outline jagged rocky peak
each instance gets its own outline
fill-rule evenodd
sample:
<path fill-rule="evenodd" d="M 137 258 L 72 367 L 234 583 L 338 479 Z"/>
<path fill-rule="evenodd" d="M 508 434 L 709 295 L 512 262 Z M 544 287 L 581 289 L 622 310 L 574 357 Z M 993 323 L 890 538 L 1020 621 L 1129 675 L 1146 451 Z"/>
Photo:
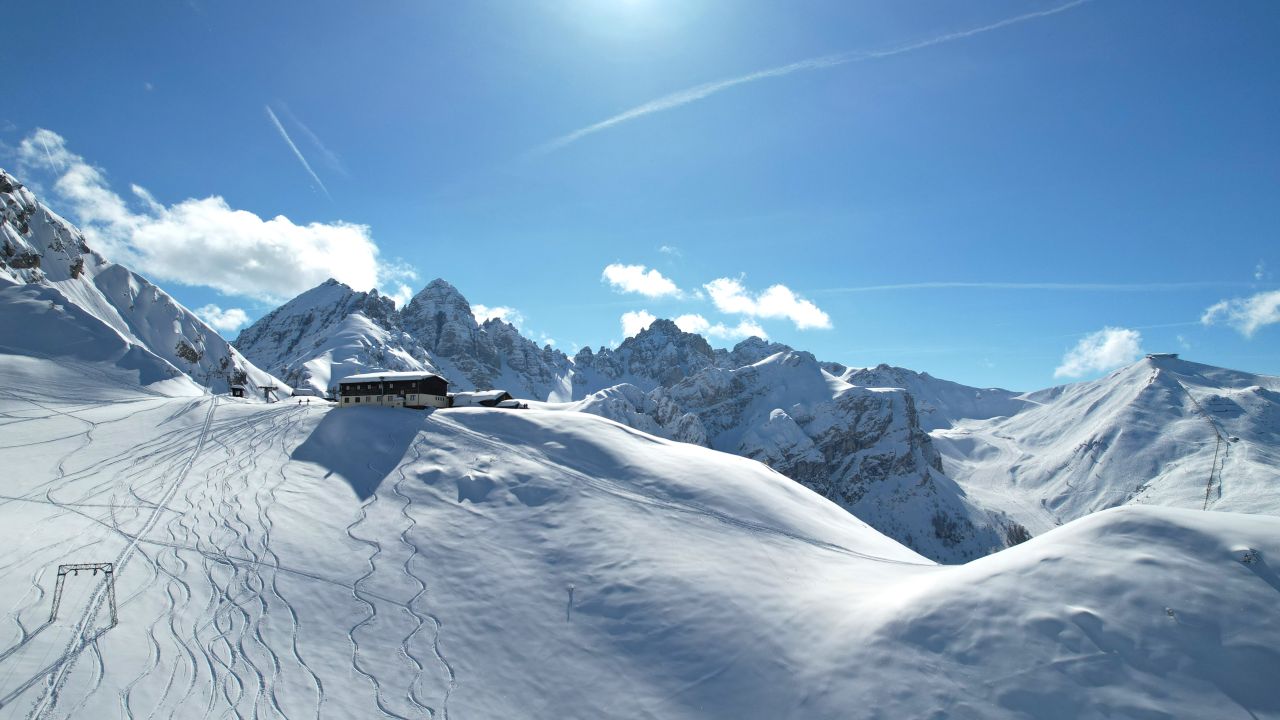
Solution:
<path fill-rule="evenodd" d="M 406 327 L 426 349 L 435 350 L 442 344 L 448 347 L 458 342 L 470 340 L 479 329 L 469 302 L 453 285 L 442 279 L 433 280 L 414 296 L 401 312 Z"/>
<path fill-rule="evenodd" d="M 575 356 L 574 397 L 582 398 L 594 391 L 622 382 L 629 382 L 645 390 L 658 386 L 668 386 L 715 364 L 716 354 L 706 339 L 697 334 L 683 331 L 672 320 L 658 319 L 634 336 L 626 339 L 615 349 L 601 347 L 595 354 L 585 348 Z"/>
<path fill-rule="evenodd" d="M 740 341 L 732 350 L 727 352 L 725 367 L 740 367 L 753 364 L 778 353 L 792 351 L 791 347 L 781 343 L 773 342 L 754 336 Z"/>
<path fill-rule="evenodd" d="M 84 273 L 86 267 L 100 267 L 107 261 L 89 248 L 79 230 L 38 202 L 37 198 L 16 178 L 0 167 L 0 221 L 6 230 L 0 234 L 0 272 L 16 282 L 30 283 L 45 280 L 58 281 L 77 278 Z"/>

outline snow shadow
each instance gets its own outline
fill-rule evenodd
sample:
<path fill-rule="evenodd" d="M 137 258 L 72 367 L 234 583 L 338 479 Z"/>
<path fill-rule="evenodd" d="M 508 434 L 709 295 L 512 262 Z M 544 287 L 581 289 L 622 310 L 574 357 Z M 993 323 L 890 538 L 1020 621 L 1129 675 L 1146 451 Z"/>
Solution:
<path fill-rule="evenodd" d="M 371 497 L 382 482 L 399 464 L 422 428 L 424 416 L 422 411 L 371 407 L 367 408 L 340 408 L 328 412 L 304 442 L 295 449 L 291 456 L 291 460 L 313 463 L 327 470 L 326 477 L 337 475 L 349 485 L 361 501 Z"/>

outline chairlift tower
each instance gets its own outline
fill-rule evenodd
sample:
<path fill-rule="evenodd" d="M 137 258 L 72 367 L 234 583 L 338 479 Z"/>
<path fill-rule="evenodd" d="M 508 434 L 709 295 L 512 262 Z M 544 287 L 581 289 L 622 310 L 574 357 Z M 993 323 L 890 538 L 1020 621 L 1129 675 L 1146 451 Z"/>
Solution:
<path fill-rule="evenodd" d="M 260 388 L 264 394 L 264 401 L 268 403 L 272 403 L 272 397 L 270 396 L 278 390 L 277 386 L 272 385 L 260 386 Z"/>
<path fill-rule="evenodd" d="M 81 571 L 90 572 L 96 577 L 98 572 L 102 571 L 107 589 L 107 597 L 110 611 L 111 627 L 115 626 L 118 621 L 116 599 L 114 583 L 114 568 L 112 563 L 87 563 L 85 564 L 64 564 L 58 566 L 57 577 L 49 622 L 52 623 L 57 617 L 66 577 L 69 573 L 78 576 Z"/>

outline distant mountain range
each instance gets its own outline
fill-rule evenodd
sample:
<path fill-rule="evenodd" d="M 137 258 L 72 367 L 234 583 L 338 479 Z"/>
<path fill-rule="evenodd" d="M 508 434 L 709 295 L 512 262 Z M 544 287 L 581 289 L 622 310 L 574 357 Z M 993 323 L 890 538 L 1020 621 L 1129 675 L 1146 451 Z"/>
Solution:
<path fill-rule="evenodd" d="M 1167 358 L 1142 361 L 1098 380 L 1029 393 L 974 388 L 897 367 L 851 368 L 754 337 L 723 350 L 663 319 L 613 348 L 583 349 L 572 357 L 550 346 L 540 347 L 501 319 L 477 321 L 466 298 L 446 280 L 433 280 L 402 309 L 375 291 L 361 293 L 331 279 L 260 318 L 231 344 L 147 279 L 90 251 L 79 231 L 37 201 L 16 179 L 0 170 L 3 235 L 0 251 L 0 353 L 52 358 L 62 356 L 107 363 L 140 384 L 173 393 L 225 392 L 231 383 L 247 385 L 256 396 L 264 385 L 329 391 L 344 376 L 378 369 L 438 371 L 457 389 L 502 388 L 521 398 L 600 415 L 645 432 L 752 458 L 828 497 L 879 530 L 930 558 L 953 563 L 986 554 L 1093 511 L 1122 504 L 1145 503 L 1280 514 L 1280 380 Z"/>

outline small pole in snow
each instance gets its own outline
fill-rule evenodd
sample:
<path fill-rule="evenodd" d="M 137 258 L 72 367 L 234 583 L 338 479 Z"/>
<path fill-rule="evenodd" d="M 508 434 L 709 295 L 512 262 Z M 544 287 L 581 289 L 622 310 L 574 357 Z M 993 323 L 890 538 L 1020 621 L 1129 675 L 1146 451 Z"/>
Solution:
<path fill-rule="evenodd" d="M 568 593 L 568 603 L 566 609 L 566 621 L 570 620 L 574 600 L 575 584 L 569 584 L 567 589 Z"/>

